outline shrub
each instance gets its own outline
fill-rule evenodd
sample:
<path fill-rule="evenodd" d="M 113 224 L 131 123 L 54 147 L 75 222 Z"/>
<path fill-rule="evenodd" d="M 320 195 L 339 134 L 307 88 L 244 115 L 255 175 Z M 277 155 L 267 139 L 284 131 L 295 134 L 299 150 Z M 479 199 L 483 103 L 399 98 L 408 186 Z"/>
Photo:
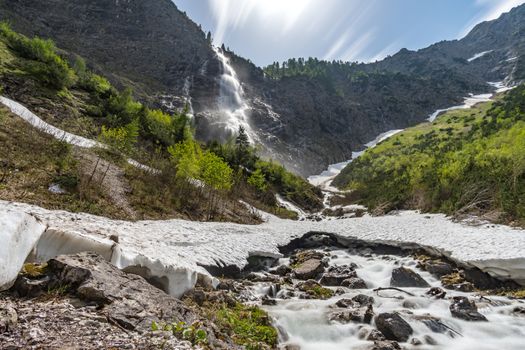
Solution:
<path fill-rule="evenodd" d="M 127 154 L 131 153 L 133 147 L 137 141 L 138 135 L 138 124 L 136 121 L 130 123 L 124 127 L 108 128 L 106 126 L 102 126 L 101 133 L 99 137 L 100 141 L 104 143 L 113 149 L 117 151 L 122 153 Z"/>
<path fill-rule="evenodd" d="M 10 48 L 26 59 L 34 61 L 27 64 L 25 68 L 32 75 L 37 79 L 50 86 L 58 90 L 71 86 L 76 81 L 76 76 L 73 70 L 69 67 L 68 63 L 57 54 L 55 44 L 50 40 L 45 40 L 37 37 L 30 39 L 11 30 L 7 23 L 3 22 L 0 25 L 0 35 L 7 43 Z"/>

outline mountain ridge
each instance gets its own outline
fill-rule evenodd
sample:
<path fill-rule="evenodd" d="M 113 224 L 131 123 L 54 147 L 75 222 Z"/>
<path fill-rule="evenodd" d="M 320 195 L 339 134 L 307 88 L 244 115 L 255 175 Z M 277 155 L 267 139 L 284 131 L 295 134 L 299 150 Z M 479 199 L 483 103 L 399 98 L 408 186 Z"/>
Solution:
<path fill-rule="evenodd" d="M 524 4 L 495 20 L 477 25 L 464 39 L 452 41 L 444 41 L 416 51 L 403 50 L 384 60 L 368 64 L 355 64 L 350 79 L 332 74 L 327 78 L 292 76 L 271 80 L 261 68 L 225 49 L 238 78 L 247 107 L 246 117 L 258 136 L 266 157 L 275 159 L 303 176 L 319 173 L 329 164 L 350 159 L 352 151 L 361 150 L 364 144 L 382 132 L 409 126 L 424 120 L 434 110 L 456 104 L 469 93 L 489 92 L 491 88 L 485 82 L 507 79 L 509 83 L 523 78 L 525 64 L 522 21 L 525 11 Z M 0 18 L 10 20 L 15 28 L 25 33 L 51 36 L 61 48 L 82 54 L 118 86 L 132 86 L 138 97 L 148 105 L 178 111 L 191 101 L 194 112 L 198 137 L 208 141 L 214 115 L 220 111 L 220 80 L 224 70 L 211 45 L 210 38 L 169 0 L 139 1 L 94 1 L 87 5 L 82 1 L 2 0 Z M 493 43 L 505 43 L 505 48 L 499 48 L 473 61 L 468 61 L 474 54 L 493 49 Z M 515 56 L 515 61 L 505 61 Z"/>

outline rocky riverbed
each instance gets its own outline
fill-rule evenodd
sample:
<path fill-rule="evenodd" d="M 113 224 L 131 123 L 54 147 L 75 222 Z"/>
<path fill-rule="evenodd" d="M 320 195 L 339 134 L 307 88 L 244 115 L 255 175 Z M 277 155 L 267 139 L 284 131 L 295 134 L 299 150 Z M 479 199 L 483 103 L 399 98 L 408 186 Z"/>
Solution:
<path fill-rule="evenodd" d="M 164 282 L 155 276 L 147 279 L 137 275 L 140 271 L 121 271 L 95 253 L 83 253 L 59 256 L 43 264 L 25 264 L 13 287 L 0 295 L 0 343 L 4 349 L 274 349 L 298 350 L 321 349 L 521 349 L 521 340 L 525 334 L 525 303 L 521 300 L 498 295 L 517 288 L 512 282 L 501 282 L 476 269 L 466 269 L 443 257 L 420 255 L 421 251 L 379 244 L 345 247 L 324 234 L 313 234 L 281 248 L 284 258 L 252 258 L 244 271 L 213 270 L 219 282 L 214 288 L 206 281 L 198 281 L 195 287 L 178 299 L 163 292 Z"/>

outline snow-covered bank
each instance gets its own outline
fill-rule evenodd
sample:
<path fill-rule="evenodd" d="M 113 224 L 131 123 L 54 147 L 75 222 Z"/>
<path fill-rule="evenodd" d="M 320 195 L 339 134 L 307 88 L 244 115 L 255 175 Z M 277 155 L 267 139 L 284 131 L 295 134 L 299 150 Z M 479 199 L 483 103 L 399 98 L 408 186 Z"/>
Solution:
<path fill-rule="evenodd" d="M 0 291 L 9 288 L 15 280 L 26 259 L 47 227 L 32 216 L 22 211 L 16 209 L 12 210 L 2 207 L 0 207 L 0 245 Z"/>
<path fill-rule="evenodd" d="M 179 295 L 193 286 L 199 277 L 210 283 L 214 282 L 203 266 L 235 266 L 242 269 L 247 263 L 247 258 L 252 255 L 275 257 L 281 256 L 278 247 L 286 245 L 292 240 L 312 231 L 331 233 L 343 237 L 398 245 L 409 243 L 430 247 L 453 259 L 481 269 L 497 277 L 514 279 L 525 285 L 525 231 L 504 226 L 490 225 L 475 227 L 453 222 L 443 215 L 422 215 L 415 212 L 402 212 L 396 215 L 347 219 L 318 222 L 282 220 L 271 216 L 269 221 L 260 225 L 244 225 L 229 223 L 194 222 L 181 220 L 125 222 L 84 214 L 76 214 L 60 211 L 52 211 L 24 204 L 0 202 L 0 206 L 16 215 L 31 213 L 49 227 L 37 247 L 37 256 L 43 257 L 84 249 L 94 250 L 108 257 L 118 268 L 143 267 L 150 274 L 167 281 L 167 289 L 174 295 Z M 7 264 L 3 254 L 0 258 L 0 264 Z M 18 256 L 22 261 L 26 256 Z"/>

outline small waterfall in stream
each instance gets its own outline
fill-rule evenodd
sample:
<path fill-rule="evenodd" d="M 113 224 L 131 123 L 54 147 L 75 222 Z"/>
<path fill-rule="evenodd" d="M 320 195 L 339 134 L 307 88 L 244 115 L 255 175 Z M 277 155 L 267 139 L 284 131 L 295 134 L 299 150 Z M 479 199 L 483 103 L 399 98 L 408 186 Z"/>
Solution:
<path fill-rule="evenodd" d="M 230 64 L 229 60 L 224 54 L 220 48 L 213 47 L 222 65 L 222 73 L 220 79 L 220 92 L 218 100 L 219 111 L 214 115 L 212 123 L 216 126 L 222 129 L 229 135 L 235 135 L 241 126 L 245 129 L 251 143 L 257 138 L 248 122 L 247 112 L 249 107 L 244 98 L 244 94 L 241 83 L 238 78 L 236 72 Z"/>

